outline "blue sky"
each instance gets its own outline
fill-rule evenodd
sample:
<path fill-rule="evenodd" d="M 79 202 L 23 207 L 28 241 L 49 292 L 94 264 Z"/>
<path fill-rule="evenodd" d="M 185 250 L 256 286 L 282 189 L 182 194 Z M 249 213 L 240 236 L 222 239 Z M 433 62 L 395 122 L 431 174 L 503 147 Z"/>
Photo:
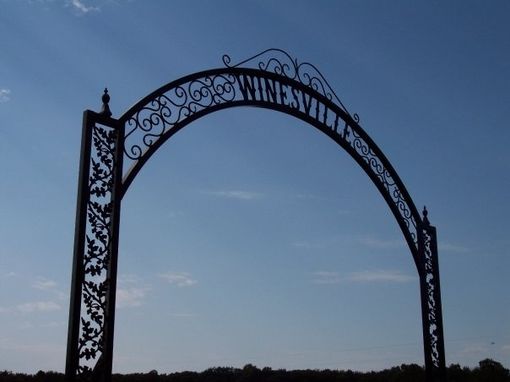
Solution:
<path fill-rule="evenodd" d="M 163 84 L 193 72 L 222 66 L 221 57 L 227 52 L 236 62 L 271 47 L 283 48 L 300 61 L 310 61 L 319 68 L 350 111 L 360 114 L 361 124 L 390 159 L 420 209 L 425 203 L 438 230 L 447 362 L 471 366 L 490 356 L 510 368 L 509 193 L 510 185 L 509 116 L 510 92 L 510 3 L 503 1 L 408 2 L 352 1 L 174 1 L 0 0 L 0 321 L 0 369 L 28 372 L 64 369 L 81 116 L 84 109 L 99 110 L 102 88 L 109 86 L 113 116 L 119 116 L 136 101 Z M 165 144 L 144 167 L 124 198 L 121 231 L 118 303 L 114 365 L 116 372 L 200 370 L 213 366 L 241 366 L 247 363 L 276 368 L 329 368 L 370 370 L 423 360 L 418 282 L 415 267 L 395 220 L 371 181 L 347 154 L 325 136 L 300 121 L 270 111 L 244 108 L 219 112 L 193 123 Z"/>

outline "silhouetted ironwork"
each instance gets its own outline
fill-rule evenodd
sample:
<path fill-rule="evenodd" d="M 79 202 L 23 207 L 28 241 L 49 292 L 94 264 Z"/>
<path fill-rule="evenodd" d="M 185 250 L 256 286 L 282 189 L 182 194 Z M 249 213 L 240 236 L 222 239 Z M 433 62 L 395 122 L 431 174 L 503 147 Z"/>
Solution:
<path fill-rule="evenodd" d="M 358 114 L 350 114 L 321 73 L 311 63 L 300 63 L 282 50 L 270 49 L 233 65 L 229 56 L 223 56 L 224 67 L 191 74 L 165 85 L 143 98 L 118 119 L 112 118 L 109 103 L 110 97 L 106 89 L 102 98 L 103 106 L 100 113 L 85 111 L 84 116 L 78 197 L 66 371 L 69 381 L 79 380 L 110 381 L 112 363 L 116 281 L 121 200 L 141 168 L 163 143 L 188 124 L 208 114 L 231 107 L 254 106 L 274 110 L 299 118 L 323 132 L 345 149 L 370 177 L 386 201 L 397 221 L 409 246 L 420 277 L 425 358 L 428 381 L 443 381 L 445 364 L 436 234 L 435 229 L 429 223 L 425 209 L 423 220 L 401 180 L 389 161 L 360 125 Z"/>
<path fill-rule="evenodd" d="M 423 327 L 425 362 L 427 381 L 444 381 L 446 368 L 445 361 L 444 340 L 442 318 L 442 305 L 441 300 L 437 245 L 436 228 L 430 225 L 427 208 L 424 207 L 423 214 L 423 218 L 420 224 L 419 235 L 418 239 L 420 262 L 419 269 Z"/>
<path fill-rule="evenodd" d="M 119 194 L 122 172 L 123 148 L 124 130 L 115 119 L 110 118 L 111 114 L 108 104 L 110 98 L 105 88 L 101 113 L 86 111 L 84 115 L 80 168 L 71 295 L 66 368 L 66 376 L 69 380 L 92 381 L 109 381 L 111 377 L 111 366 L 113 350 L 113 331 L 114 327 L 119 218 L 121 198 Z"/>

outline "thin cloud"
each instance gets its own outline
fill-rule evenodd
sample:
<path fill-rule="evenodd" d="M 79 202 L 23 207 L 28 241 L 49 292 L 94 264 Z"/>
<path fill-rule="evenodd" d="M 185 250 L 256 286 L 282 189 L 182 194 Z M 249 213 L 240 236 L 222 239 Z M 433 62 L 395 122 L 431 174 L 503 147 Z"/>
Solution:
<path fill-rule="evenodd" d="M 66 300 L 67 296 L 63 291 L 58 288 L 58 284 L 54 281 L 41 276 L 38 276 L 32 286 L 33 288 L 50 293 L 57 297 L 60 301 Z"/>
<path fill-rule="evenodd" d="M 28 353 L 37 354 L 37 356 L 52 354 L 60 356 L 64 353 L 65 349 L 61 345 L 41 344 L 21 344 L 17 341 L 7 340 L 0 342 L 0 349 L 9 351 L 14 352 L 19 352 L 25 355 Z"/>
<path fill-rule="evenodd" d="M 297 240 L 289 244 L 294 247 L 300 249 L 322 249 L 329 248 L 336 245 L 339 241 L 339 237 L 329 237 L 321 238 L 314 240 Z"/>
<path fill-rule="evenodd" d="M 198 281 L 192 278 L 190 273 L 184 272 L 168 272 L 166 273 L 158 275 L 165 280 L 170 284 L 175 285 L 179 287 L 189 287 L 194 285 L 198 283 Z"/>
<path fill-rule="evenodd" d="M 404 248 L 406 244 L 405 244 L 404 240 L 386 240 L 380 239 L 369 235 L 365 235 L 358 238 L 358 242 L 365 246 L 372 248 L 379 249 L 397 249 Z"/>
<path fill-rule="evenodd" d="M 30 329 L 45 329 L 60 328 L 65 326 L 67 322 L 61 321 L 52 321 L 41 323 L 39 320 L 35 323 L 34 323 L 30 321 L 24 321 L 19 323 L 18 327 L 25 330 Z"/>
<path fill-rule="evenodd" d="M 296 248 L 303 249 L 321 249 L 325 248 L 326 245 L 323 243 L 318 242 L 302 241 L 298 241 L 291 243 L 291 245 Z"/>
<path fill-rule="evenodd" d="M 219 197 L 231 199 L 244 200 L 251 200 L 260 199 L 262 196 L 262 194 L 255 192 L 240 190 L 222 190 L 220 191 L 212 191 L 206 192 L 207 194 Z"/>
<path fill-rule="evenodd" d="M 445 242 L 439 242 L 438 244 L 438 248 L 439 252 L 461 253 L 466 253 L 470 252 L 470 249 L 466 247 L 459 245 L 454 244 Z"/>
<path fill-rule="evenodd" d="M 338 198 L 331 197 L 318 195 L 317 194 L 307 193 L 298 193 L 291 196 L 295 198 L 296 199 L 302 201 L 320 202 L 324 202 L 329 203 L 338 201 Z M 346 209 L 338 209 L 337 212 L 338 215 L 347 215 L 351 213 L 352 212 Z"/>
<path fill-rule="evenodd" d="M 120 276 L 118 280 L 118 286 L 116 294 L 116 308 L 131 308 L 138 307 L 142 305 L 144 300 L 147 296 L 147 292 L 151 290 L 151 287 L 143 284 L 141 279 L 135 275 L 129 274 Z"/>
<path fill-rule="evenodd" d="M 53 301 L 39 301 L 35 302 L 31 302 L 22 304 L 16 306 L 16 310 L 23 313 L 43 312 L 47 312 L 56 311 L 62 309 L 60 305 Z"/>
<path fill-rule="evenodd" d="M 342 279 L 338 272 L 324 271 L 318 271 L 313 273 L 313 281 L 311 281 L 315 284 L 326 285 L 339 284 L 342 280 Z"/>
<path fill-rule="evenodd" d="M 388 270 L 368 270 L 366 271 L 352 272 L 347 276 L 346 281 L 352 282 L 363 283 L 403 283 L 410 282 L 416 280 L 416 277 L 404 274 L 398 271 Z"/>
<path fill-rule="evenodd" d="M 35 282 L 31 285 L 36 289 L 43 290 L 53 290 L 57 287 L 57 283 L 55 281 L 42 277 L 37 277 Z"/>
<path fill-rule="evenodd" d="M 404 274 L 398 271 L 388 270 L 368 270 L 366 271 L 352 272 L 346 275 L 341 275 L 340 273 L 333 271 L 320 271 L 314 272 L 312 281 L 314 284 L 325 285 L 331 285 L 343 283 L 404 283 L 416 280 L 416 277 Z"/>
<path fill-rule="evenodd" d="M 13 307 L 0 307 L 0 313 L 24 313 L 47 312 L 56 311 L 62 309 L 61 305 L 53 301 L 37 301 L 33 302 L 30 302 L 17 305 Z"/>
<path fill-rule="evenodd" d="M 464 355 L 476 355 L 474 356 L 486 354 L 489 352 L 487 345 L 477 344 L 469 344 L 462 349 L 460 353 Z"/>
<path fill-rule="evenodd" d="M 90 12 L 95 12 L 100 10 L 100 8 L 95 6 L 88 6 L 81 0 L 70 0 L 68 3 L 77 13 L 82 14 L 86 14 Z"/>
<path fill-rule="evenodd" d="M 32 322 L 28 321 L 25 321 L 18 324 L 18 328 L 22 330 L 27 330 L 35 328 L 34 324 Z"/>
<path fill-rule="evenodd" d="M 95 12 L 99 12 L 102 8 L 96 3 L 104 3 L 105 0 L 100 1 L 98 0 L 91 1 L 96 5 L 90 5 L 91 0 L 66 0 L 62 1 L 48 0 L 28 0 L 29 4 L 35 4 L 42 5 L 46 9 L 50 9 L 54 6 L 61 6 L 70 9 L 77 15 L 84 15 Z"/>
<path fill-rule="evenodd" d="M 42 328 L 52 328 L 65 327 L 66 324 L 68 324 L 64 321 L 49 321 L 51 322 L 44 323 L 39 326 Z"/>
<path fill-rule="evenodd" d="M 118 277 L 118 281 L 119 285 L 137 285 L 141 283 L 142 281 L 140 277 L 136 275 L 132 274 L 126 274 Z"/>
<path fill-rule="evenodd" d="M 0 103 L 4 103 L 10 101 L 10 97 L 11 91 L 10 89 L 2 88 L 0 88 Z"/>
<path fill-rule="evenodd" d="M 129 308 L 138 307 L 142 305 L 147 293 L 150 288 L 146 287 L 130 287 L 126 288 L 118 288 L 116 294 L 116 308 Z"/>
<path fill-rule="evenodd" d="M 193 318 L 197 317 L 197 315 L 192 313 L 172 313 L 168 315 L 173 318 Z"/>
<path fill-rule="evenodd" d="M 307 193 L 300 193 L 293 196 L 297 199 L 306 200 L 325 201 L 332 201 L 332 199 L 321 196 L 315 194 Z"/>

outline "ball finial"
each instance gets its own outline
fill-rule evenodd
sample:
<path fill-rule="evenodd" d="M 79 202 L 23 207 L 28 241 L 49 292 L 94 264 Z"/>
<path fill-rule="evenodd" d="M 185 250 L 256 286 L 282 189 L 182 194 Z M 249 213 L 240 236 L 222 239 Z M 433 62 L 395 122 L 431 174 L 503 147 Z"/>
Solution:
<path fill-rule="evenodd" d="M 423 223 L 426 225 L 430 225 L 430 223 L 428 219 L 428 211 L 426 207 L 427 206 L 424 206 L 422 214 L 423 214 Z"/>
<path fill-rule="evenodd" d="M 101 98 L 103 103 L 102 108 L 100 114 L 105 115 L 109 117 L 112 115 L 111 111 L 109 107 L 110 95 L 108 94 L 108 90 L 106 87 L 104 90 L 104 93 Z"/>

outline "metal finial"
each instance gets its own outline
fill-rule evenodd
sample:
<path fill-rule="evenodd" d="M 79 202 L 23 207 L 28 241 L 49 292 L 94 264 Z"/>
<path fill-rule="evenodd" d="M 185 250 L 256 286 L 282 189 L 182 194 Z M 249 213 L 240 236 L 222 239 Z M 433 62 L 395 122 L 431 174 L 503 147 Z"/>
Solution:
<path fill-rule="evenodd" d="M 422 215 L 423 213 L 423 223 L 426 225 L 430 225 L 430 223 L 428 219 L 428 211 L 425 205 L 424 207 Z"/>
<path fill-rule="evenodd" d="M 110 95 L 108 94 L 108 90 L 106 87 L 104 90 L 104 93 L 102 97 L 102 101 L 103 103 L 102 108 L 100 114 L 110 117 L 112 114 L 112 113 L 109 107 Z"/>

